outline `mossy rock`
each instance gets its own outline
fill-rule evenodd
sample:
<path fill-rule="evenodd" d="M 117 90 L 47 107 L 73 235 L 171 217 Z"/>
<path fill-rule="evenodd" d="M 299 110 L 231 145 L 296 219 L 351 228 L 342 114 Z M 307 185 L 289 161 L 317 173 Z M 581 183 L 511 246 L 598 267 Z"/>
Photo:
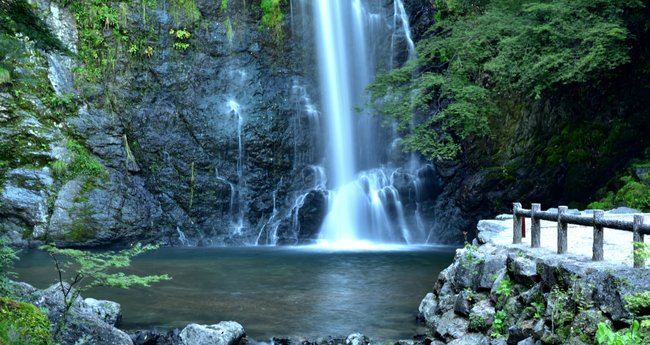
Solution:
<path fill-rule="evenodd" d="M 573 338 L 577 338 L 584 342 L 589 343 L 589 340 L 594 339 L 597 331 L 598 324 L 607 320 L 605 316 L 599 311 L 595 310 L 586 310 L 579 313 L 575 318 L 571 325 L 569 337 Z"/>
<path fill-rule="evenodd" d="M 15 301 L 4 297 L 0 299 L 0 339 L 2 344 L 13 345 L 25 344 L 36 345 L 50 345 L 54 343 L 50 335 L 50 323 L 47 317 L 41 311 L 31 304 Z"/>

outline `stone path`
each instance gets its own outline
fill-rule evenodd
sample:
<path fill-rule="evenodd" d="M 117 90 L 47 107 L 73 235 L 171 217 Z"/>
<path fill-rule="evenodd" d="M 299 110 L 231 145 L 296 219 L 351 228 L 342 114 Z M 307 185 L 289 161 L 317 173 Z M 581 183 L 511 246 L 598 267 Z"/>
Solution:
<path fill-rule="evenodd" d="M 512 217 L 509 219 L 480 221 L 479 226 L 479 232 L 489 227 L 490 237 L 490 242 L 509 247 L 516 247 L 531 251 L 545 251 L 547 255 L 557 252 L 557 223 L 541 220 L 541 249 L 530 249 L 531 233 L 531 218 L 526 218 L 526 236 L 519 245 L 512 244 Z M 605 228 L 604 233 L 604 257 L 606 262 L 615 263 L 627 266 L 632 266 L 632 252 L 633 248 L 632 241 L 633 236 L 631 232 Z M 593 228 L 575 225 L 568 225 L 568 250 L 566 255 L 577 261 L 590 261 L 592 256 Z M 604 217 L 632 221 L 634 214 L 620 214 L 607 212 Z M 650 214 L 644 214 L 646 222 L 650 222 Z M 645 236 L 645 243 L 650 244 L 650 236 Z"/>

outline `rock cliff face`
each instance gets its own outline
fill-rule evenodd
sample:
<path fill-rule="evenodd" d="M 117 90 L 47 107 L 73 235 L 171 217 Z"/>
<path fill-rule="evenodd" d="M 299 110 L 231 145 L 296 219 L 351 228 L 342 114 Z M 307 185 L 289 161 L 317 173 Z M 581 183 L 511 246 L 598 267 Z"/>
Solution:
<path fill-rule="evenodd" d="M 77 21 L 87 14 L 62 1 L 33 0 L 38 13 L 69 52 L 41 51 L 28 42 L 21 43 L 21 56 L 15 58 L 14 78 L 35 82 L 33 89 L 21 82 L 0 85 L 0 149 L 1 169 L 0 224 L 16 244 L 51 238 L 61 245 L 87 246 L 128 243 L 134 240 L 160 240 L 176 245 L 308 243 L 316 238 L 328 205 L 322 170 L 316 166 L 323 157 L 317 108 L 316 71 L 304 45 L 311 44 L 307 28 L 312 28 L 308 18 L 290 17 L 290 7 L 283 8 L 282 37 L 260 25 L 261 12 L 258 1 L 231 2 L 223 9 L 218 1 L 196 0 L 195 5 L 201 18 L 190 24 L 177 15 L 174 1 L 147 8 L 139 2 L 107 3 L 117 18 L 105 19 L 98 31 L 107 46 L 94 50 L 101 57 L 112 56 L 102 61 L 100 78 L 90 78 L 79 71 L 80 63 L 72 56 L 83 55 L 89 28 Z M 426 0 L 404 1 L 417 39 L 432 22 L 432 8 Z M 410 180 L 398 189 L 403 197 L 412 201 L 404 206 L 415 210 L 418 201 L 431 201 L 436 190 L 424 190 L 424 195 L 414 196 Z M 423 206 L 423 214 L 432 214 L 430 206 Z M 178 35 L 179 30 L 189 33 L 189 39 Z M 300 19 L 303 26 L 291 26 Z M 430 167 L 421 173 L 429 176 Z M 392 1 L 384 6 L 392 10 Z"/>
<path fill-rule="evenodd" d="M 532 250 L 528 248 L 513 248 L 495 245 L 489 241 L 490 232 L 509 230 L 485 223 L 479 223 L 479 241 L 458 250 L 453 263 L 439 274 L 432 291 L 425 296 L 419 307 L 420 318 L 428 324 L 433 343 L 471 344 L 594 344 L 598 322 L 604 322 L 621 326 L 648 311 L 632 310 L 626 298 L 637 293 L 647 292 L 650 281 L 650 271 L 601 262 L 580 261 L 543 250 Z"/>

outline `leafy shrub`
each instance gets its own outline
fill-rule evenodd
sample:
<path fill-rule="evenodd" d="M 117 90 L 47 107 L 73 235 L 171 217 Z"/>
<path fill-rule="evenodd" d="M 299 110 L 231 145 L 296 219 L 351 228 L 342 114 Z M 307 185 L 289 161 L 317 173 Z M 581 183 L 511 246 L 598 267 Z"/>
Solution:
<path fill-rule="evenodd" d="M 610 191 L 600 200 L 589 204 L 589 207 L 595 209 L 609 209 L 621 206 L 625 206 L 644 211 L 650 211 L 650 178 L 646 173 L 641 180 L 630 176 L 631 175 L 620 177 L 620 183 L 621 187 L 616 191 Z"/>
<path fill-rule="evenodd" d="M 650 335 L 640 327 L 640 323 L 635 319 L 629 329 L 622 329 L 614 332 L 609 324 L 603 323 L 602 322 L 598 324 L 598 329 L 596 335 L 596 340 L 598 344 L 617 345 L 634 345 L 647 344 L 650 339 Z"/>
<path fill-rule="evenodd" d="M 500 284 L 496 291 L 497 296 L 505 300 L 505 299 L 509 298 L 512 292 L 512 281 L 507 277 L 505 277 L 505 278 L 501 280 Z"/>
<path fill-rule="evenodd" d="M 506 328 L 507 316 L 506 312 L 504 310 L 500 310 L 496 312 L 494 322 L 493 320 L 492 328 L 491 337 L 497 338 L 502 337 Z"/>
<path fill-rule="evenodd" d="M 55 339 L 62 332 L 65 326 L 66 317 L 73 303 L 82 292 L 94 287 L 105 287 L 128 288 L 134 286 L 150 287 L 150 284 L 171 279 L 168 275 L 128 275 L 120 271 L 129 266 L 133 257 L 158 248 L 156 245 L 144 245 L 136 244 L 130 248 L 115 252 L 111 251 L 105 252 L 93 252 L 75 249 L 60 249 L 51 245 L 41 246 L 40 249 L 47 251 L 54 262 L 58 273 L 60 289 L 63 295 L 64 305 L 63 316 L 60 323 L 56 326 Z M 72 273 L 67 286 L 63 278 L 68 270 Z"/>
<path fill-rule="evenodd" d="M 470 314 L 469 317 L 469 329 L 473 331 L 480 331 L 484 329 L 486 325 L 486 319 L 481 316 L 477 314 Z"/>

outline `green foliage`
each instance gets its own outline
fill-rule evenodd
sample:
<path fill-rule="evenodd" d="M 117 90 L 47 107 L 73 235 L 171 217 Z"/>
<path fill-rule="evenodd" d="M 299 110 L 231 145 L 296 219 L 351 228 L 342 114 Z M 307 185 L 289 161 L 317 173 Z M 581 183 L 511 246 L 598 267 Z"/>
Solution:
<path fill-rule="evenodd" d="M 512 282 L 508 277 L 504 277 L 506 278 L 502 279 L 496 291 L 497 296 L 501 299 L 505 300 L 511 296 L 512 292 Z"/>
<path fill-rule="evenodd" d="M 7 83 L 9 83 L 11 80 L 11 73 L 6 69 L 2 67 L 0 67 L 0 85 Z"/>
<path fill-rule="evenodd" d="M 230 19 L 231 18 L 227 18 L 225 22 L 227 37 L 229 42 L 232 43 L 234 37 L 234 33 L 232 23 Z"/>
<path fill-rule="evenodd" d="M 67 175 L 68 171 L 68 164 L 63 160 L 57 160 L 50 163 L 50 167 L 55 177 L 62 179 Z"/>
<path fill-rule="evenodd" d="M 588 205 L 590 208 L 599 209 L 609 209 L 621 206 L 625 206 L 644 211 L 650 211 L 650 178 L 649 174 L 645 174 L 640 180 L 630 175 L 627 175 L 620 178 L 620 188 L 615 191 L 610 191 L 599 201 L 594 202 Z"/>
<path fill-rule="evenodd" d="M 511 1 L 507 0 L 436 0 L 437 22 L 430 30 L 430 36 L 418 42 L 418 60 L 380 77 L 369 88 L 373 103 L 381 116 L 398 120 L 399 129 L 408 136 L 404 143 L 406 149 L 420 152 L 430 159 L 448 159 L 456 157 L 470 141 L 490 137 L 494 126 L 502 126 L 499 118 L 503 113 L 503 103 L 528 102 L 568 85 L 587 85 L 611 74 L 614 70 L 630 61 L 630 39 L 628 13 L 644 6 L 643 2 L 638 0 L 610 1 L 602 0 Z"/>
<path fill-rule="evenodd" d="M 9 287 L 9 278 L 15 275 L 10 271 L 13 267 L 13 263 L 18 259 L 16 251 L 9 246 L 8 241 L 4 236 L 0 236 L 0 296 L 6 296 L 10 294 Z"/>
<path fill-rule="evenodd" d="M 82 64 L 76 71 L 81 78 L 89 82 L 100 82 L 105 72 L 115 68 L 119 50 L 122 44 L 129 42 L 128 32 L 120 23 L 120 13 L 116 7 L 106 0 L 80 0 L 69 3 L 74 12 L 79 34 L 78 56 Z"/>
<path fill-rule="evenodd" d="M 94 158 L 86 148 L 77 141 L 72 139 L 67 139 L 66 146 L 72 156 L 72 160 L 66 169 L 68 173 L 67 178 L 71 179 L 78 176 L 85 176 L 106 178 L 108 173 L 102 164 L 98 162 L 96 158 Z"/>
<path fill-rule="evenodd" d="M 282 22 L 284 18 L 284 15 L 280 6 L 286 2 L 286 0 L 261 0 L 260 4 L 263 14 L 261 24 L 272 32 L 275 43 L 279 43 L 284 39 L 284 34 L 282 28 Z"/>
<path fill-rule="evenodd" d="M 153 283 L 172 279 L 167 275 L 149 275 L 145 276 L 126 274 L 121 271 L 130 266 L 133 257 L 158 248 L 156 245 L 146 245 L 136 244 L 130 248 L 115 252 L 93 252 L 75 249 L 62 249 L 49 245 L 41 246 L 40 249 L 47 251 L 54 262 L 59 278 L 59 285 L 63 295 L 65 307 L 63 316 L 55 334 L 55 339 L 65 327 L 64 322 L 73 302 L 80 293 L 94 287 L 105 287 L 128 288 L 134 286 L 143 286 L 148 287 Z M 69 288 L 65 285 L 64 277 L 68 277 Z"/>
<path fill-rule="evenodd" d="M 14 301 L 5 297 L 0 297 L 0 343 L 8 345 L 50 345 L 54 343 L 50 335 L 50 323 L 47 317 L 37 308 L 31 304 Z"/>
<path fill-rule="evenodd" d="M 169 0 L 170 7 L 170 11 L 174 19 L 177 24 L 187 25 L 191 25 L 197 22 L 201 18 L 201 14 L 198 8 L 195 0 Z"/>
<path fill-rule="evenodd" d="M 485 260 L 478 254 L 478 250 L 477 246 L 475 246 L 467 242 L 465 242 L 464 251 L 464 259 L 463 265 L 467 268 L 471 266 L 477 265 L 483 262 Z"/>
<path fill-rule="evenodd" d="M 532 305 L 534 309 L 534 313 L 533 317 L 536 319 L 541 320 L 545 310 L 545 306 L 544 302 L 532 302 L 531 305 Z"/>
<path fill-rule="evenodd" d="M 635 260 L 637 260 L 640 262 L 641 266 L 645 266 L 646 263 L 649 258 L 650 260 L 650 244 L 649 244 L 642 242 L 635 242 L 633 243 L 634 249 L 634 253 L 633 255 Z"/>
<path fill-rule="evenodd" d="M 191 34 L 188 30 L 180 29 L 176 30 L 172 29 L 169 32 L 170 35 L 174 37 L 174 39 L 173 48 L 179 50 L 185 50 L 189 47 L 189 43 L 187 41 L 191 38 Z"/>
<path fill-rule="evenodd" d="M 221 0 L 220 6 L 220 10 L 223 12 L 227 11 L 229 2 L 229 0 Z"/>
<path fill-rule="evenodd" d="M 481 316 L 477 314 L 471 313 L 468 318 L 469 320 L 469 329 L 473 331 L 481 331 L 485 328 L 486 324 L 486 320 Z"/>
<path fill-rule="evenodd" d="M 499 338 L 503 336 L 506 328 L 507 316 L 506 312 L 504 310 L 500 310 L 495 313 L 495 318 L 492 325 L 492 330 L 490 336 L 494 338 Z"/>
<path fill-rule="evenodd" d="M 66 93 L 59 95 L 52 93 L 44 100 L 51 114 L 50 116 L 51 120 L 53 120 L 57 123 L 63 122 L 67 117 L 72 116 L 77 113 L 77 100 L 75 95 L 71 93 Z"/>
<path fill-rule="evenodd" d="M 98 286 L 127 288 L 134 286 L 143 286 L 148 287 L 153 283 L 172 279 L 167 275 L 150 275 L 146 276 L 128 275 L 116 271 L 130 266 L 132 257 L 160 248 L 156 245 L 147 245 L 135 244 L 130 248 L 118 251 L 96 252 L 68 248 L 63 249 L 48 245 L 39 248 L 48 252 L 55 262 L 58 271 L 65 273 L 70 271 L 74 272 L 74 276 L 69 283 L 78 291 L 84 291 Z"/>
<path fill-rule="evenodd" d="M 650 328 L 650 291 L 646 291 L 644 292 L 636 293 L 625 297 L 626 306 L 633 314 L 635 318 L 641 322 L 641 326 L 645 328 Z"/>
<path fill-rule="evenodd" d="M 624 329 L 614 332 L 609 324 L 603 323 L 602 322 L 598 324 L 598 329 L 596 335 L 596 340 L 598 344 L 617 345 L 634 345 L 647 344 L 647 341 L 650 341 L 650 334 L 641 328 L 639 322 L 635 320 L 632 324 L 629 329 Z"/>
<path fill-rule="evenodd" d="M 564 323 L 569 321 L 573 319 L 573 314 L 568 308 L 570 300 L 570 296 L 567 292 L 562 290 L 556 285 L 552 289 L 549 295 L 548 299 L 553 302 L 553 306 L 551 314 L 551 318 L 552 332 L 556 333 L 556 328 L 563 325 Z"/>

